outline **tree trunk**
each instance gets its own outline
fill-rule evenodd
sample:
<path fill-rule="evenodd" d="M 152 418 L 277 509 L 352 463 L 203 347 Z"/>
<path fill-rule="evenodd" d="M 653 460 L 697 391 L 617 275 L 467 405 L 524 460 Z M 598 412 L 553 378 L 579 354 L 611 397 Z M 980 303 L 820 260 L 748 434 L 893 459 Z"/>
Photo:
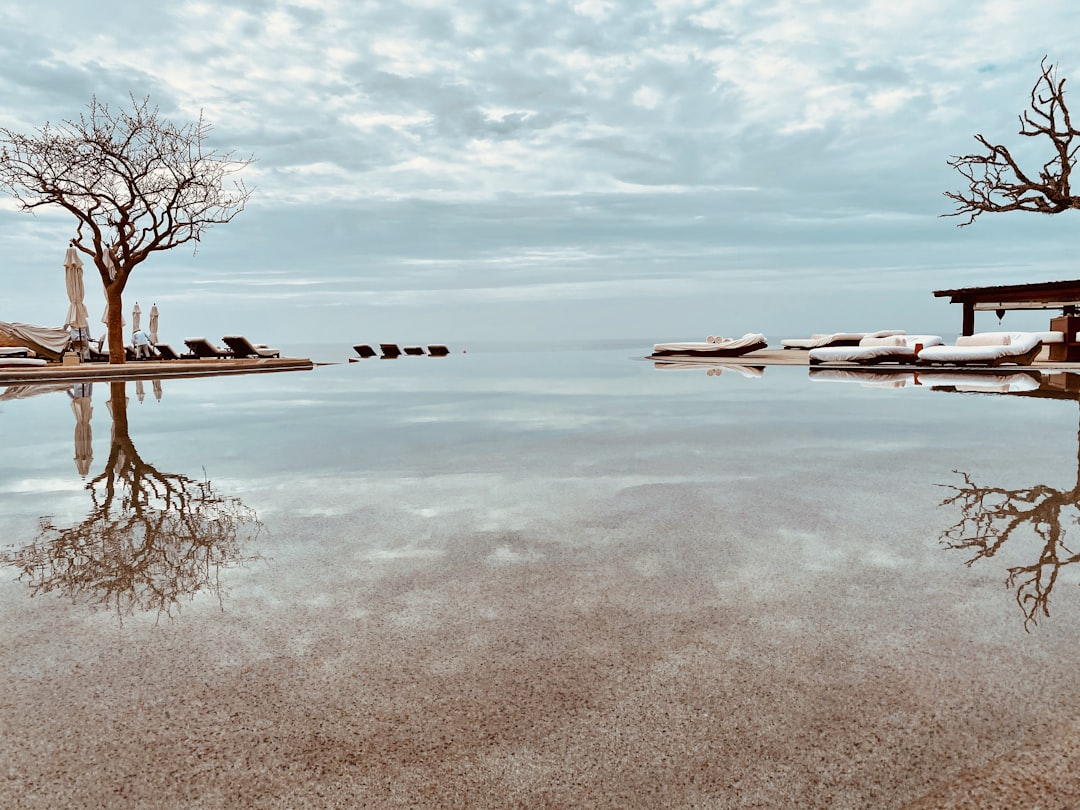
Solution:
<path fill-rule="evenodd" d="M 105 292 L 108 311 L 106 324 L 108 340 L 109 364 L 122 364 L 126 362 L 124 346 L 123 307 L 121 286 L 115 282 L 105 285 Z"/>

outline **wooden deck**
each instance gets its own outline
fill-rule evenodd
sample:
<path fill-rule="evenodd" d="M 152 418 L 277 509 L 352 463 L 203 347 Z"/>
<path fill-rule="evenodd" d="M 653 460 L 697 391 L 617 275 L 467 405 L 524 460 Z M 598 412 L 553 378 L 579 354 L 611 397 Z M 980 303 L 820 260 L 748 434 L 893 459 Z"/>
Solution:
<path fill-rule="evenodd" d="M 274 372 L 311 370 L 315 364 L 308 358 L 286 358 L 277 358 L 171 360 L 167 361 L 150 360 L 130 361 L 123 364 L 89 363 L 74 365 L 51 363 L 44 366 L 0 368 L 0 385 L 53 382 L 70 383 L 148 379 L 183 378 Z"/>

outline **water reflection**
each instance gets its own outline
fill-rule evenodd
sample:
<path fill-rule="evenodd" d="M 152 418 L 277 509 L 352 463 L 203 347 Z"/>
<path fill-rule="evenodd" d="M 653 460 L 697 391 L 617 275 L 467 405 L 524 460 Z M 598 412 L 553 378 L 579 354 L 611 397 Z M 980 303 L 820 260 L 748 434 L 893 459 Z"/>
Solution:
<path fill-rule="evenodd" d="M 243 555 L 243 546 L 257 537 L 262 527 L 255 512 L 236 498 L 217 494 L 210 481 L 162 471 L 141 458 L 129 433 L 125 382 L 109 383 L 110 398 L 106 405 L 112 419 L 111 444 L 104 470 L 85 484 L 91 503 L 87 516 L 74 526 L 59 527 L 52 516 L 41 517 L 38 535 L 30 544 L 0 557 L 1 562 L 16 568 L 34 596 L 53 592 L 125 615 L 146 611 L 170 615 L 198 592 L 208 590 L 222 598 L 221 570 L 259 558 Z M 75 388 L 69 391 L 76 416 L 76 463 L 89 467 L 92 451 L 88 451 L 92 391 Z"/>
<path fill-rule="evenodd" d="M 969 552 L 968 567 L 995 556 L 1011 541 L 1010 553 L 1033 561 L 1008 568 L 1006 582 L 1022 611 L 1027 630 L 1049 615 L 1050 597 L 1063 568 L 1080 560 L 1080 552 L 1073 552 L 1066 544 L 1067 527 L 1080 522 L 1080 430 L 1077 432 L 1077 482 L 1067 490 L 1040 484 L 1015 489 L 979 483 L 969 471 L 953 470 L 962 483 L 939 484 L 952 492 L 940 505 L 960 512 L 957 522 L 942 532 L 939 539 L 947 548 Z M 925 371 L 853 367 L 809 369 L 813 381 L 852 383 L 866 387 L 996 396 L 1015 396 L 1069 400 L 1080 403 L 1080 373 L 1029 369 L 961 370 L 941 370 Z M 1021 554 L 1023 539 L 1034 539 L 1037 553 L 1031 556 Z"/>
<path fill-rule="evenodd" d="M 765 366 L 759 366 L 725 363 L 711 363 L 700 361 L 654 361 L 654 368 L 662 370 L 695 370 L 704 373 L 708 376 L 720 376 L 725 373 L 750 378 L 762 377 L 765 371 Z"/>
<path fill-rule="evenodd" d="M 1040 389 L 1042 377 L 1037 370 L 986 371 L 925 371 L 881 369 L 874 367 L 829 368 L 810 368 L 809 373 L 811 381 L 853 383 L 865 387 L 888 388 L 918 388 L 926 390 L 951 391 L 966 393 L 1018 393 Z"/>
<path fill-rule="evenodd" d="M 953 491 L 940 505 L 960 510 L 960 519 L 941 534 L 940 540 L 946 547 L 974 553 L 966 562 L 969 567 L 980 561 L 993 557 L 1011 540 L 1022 537 L 1036 538 L 1039 551 L 1032 562 L 1009 567 L 1005 585 L 1015 591 L 1015 599 L 1023 613 L 1025 628 L 1030 629 L 1042 618 L 1049 617 L 1050 597 L 1063 568 L 1080 560 L 1080 552 L 1074 552 L 1066 545 L 1067 528 L 1080 522 L 1080 428 L 1077 430 L 1077 478 L 1072 487 L 1066 490 L 1043 484 L 1013 489 L 977 483 L 970 472 L 954 470 L 962 479 L 962 483 L 940 485 Z M 1069 372 L 1042 375 L 1038 385 L 1002 390 L 996 394 L 1070 400 L 1080 403 L 1080 374 Z M 953 390 L 972 392 L 971 387 L 954 385 Z"/>

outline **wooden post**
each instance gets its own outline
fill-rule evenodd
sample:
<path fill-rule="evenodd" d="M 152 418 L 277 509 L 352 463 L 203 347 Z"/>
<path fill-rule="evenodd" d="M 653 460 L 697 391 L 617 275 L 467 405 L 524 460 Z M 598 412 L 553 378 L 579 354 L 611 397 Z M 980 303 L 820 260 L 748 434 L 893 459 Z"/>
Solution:
<path fill-rule="evenodd" d="M 974 316 L 975 314 L 974 303 L 966 300 L 963 304 L 963 314 L 962 335 L 967 336 L 974 334 Z"/>

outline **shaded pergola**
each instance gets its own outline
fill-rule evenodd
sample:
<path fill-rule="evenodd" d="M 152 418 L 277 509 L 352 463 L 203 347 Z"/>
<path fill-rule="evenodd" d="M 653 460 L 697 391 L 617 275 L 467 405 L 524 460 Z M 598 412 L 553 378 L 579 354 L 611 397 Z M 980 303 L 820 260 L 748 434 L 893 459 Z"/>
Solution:
<path fill-rule="evenodd" d="M 948 297 L 951 303 L 960 303 L 963 309 L 962 335 L 974 334 L 975 311 L 994 311 L 1001 317 L 1009 310 L 1060 310 L 1063 316 L 1076 316 L 1080 309 L 1080 279 L 1039 283 L 975 287 L 933 291 L 934 297 Z M 1050 328 L 1056 331 L 1066 331 L 1066 343 L 1075 342 L 1075 336 L 1068 329 L 1055 327 L 1053 320 Z"/>

